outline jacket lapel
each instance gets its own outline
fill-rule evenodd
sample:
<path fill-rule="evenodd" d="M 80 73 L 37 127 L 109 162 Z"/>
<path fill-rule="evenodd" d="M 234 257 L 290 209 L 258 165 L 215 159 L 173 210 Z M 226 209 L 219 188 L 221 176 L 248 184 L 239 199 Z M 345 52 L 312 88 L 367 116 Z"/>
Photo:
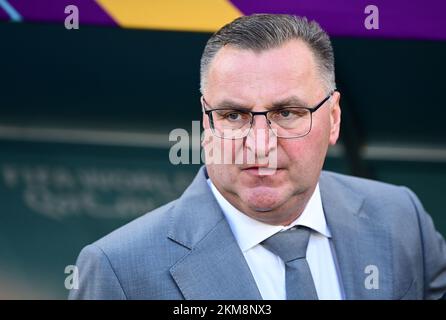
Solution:
<path fill-rule="evenodd" d="M 205 168 L 202 167 L 194 181 L 178 200 L 172 213 L 170 230 L 168 235 L 170 239 L 191 250 L 169 270 L 171 275 L 186 299 L 248 299 L 254 300 L 261 299 L 257 286 L 244 257 L 226 220 L 207 183 Z"/>
<path fill-rule="evenodd" d="M 345 184 L 341 184 L 333 174 L 323 172 L 320 181 L 321 196 L 327 223 L 332 233 L 332 240 L 334 247 L 346 299 L 391 299 L 393 295 L 393 283 L 391 247 L 390 233 L 383 224 L 379 224 L 367 215 L 367 203 L 357 190 L 350 189 Z"/>

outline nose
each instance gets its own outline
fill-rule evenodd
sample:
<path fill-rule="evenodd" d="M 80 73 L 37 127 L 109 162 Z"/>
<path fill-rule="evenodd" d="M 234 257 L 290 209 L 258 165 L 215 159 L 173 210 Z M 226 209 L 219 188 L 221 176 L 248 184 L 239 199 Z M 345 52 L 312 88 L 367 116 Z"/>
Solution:
<path fill-rule="evenodd" d="M 253 122 L 252 125 L 251 131 L 256 128 L 267 130 L 270 128 L 270 122 L 267 118 L 266 114 L 256 114 L 258 115 L 254 115 L 252 121 Z"/>
<path fill-rule="evenodd" d="M 247 153 L 247 160 L 249 164 L 265 164 L 268 162 L 268 158 L 271 152 L 277 148 L 277 140 L 269 125 L 269 121 L 266 117 L 266 115 L 257 115 L 253 117 L 253 121 L 251 129 L 245 140 L 245 146 Z"/>

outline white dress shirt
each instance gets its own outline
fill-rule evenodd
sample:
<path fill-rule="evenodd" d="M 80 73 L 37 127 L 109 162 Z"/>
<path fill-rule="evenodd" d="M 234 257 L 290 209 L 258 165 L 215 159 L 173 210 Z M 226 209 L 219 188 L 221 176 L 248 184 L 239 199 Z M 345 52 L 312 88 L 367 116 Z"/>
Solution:
<path fill-rule="evenodd" d="M 319 300 L 339 300 L 344 298 L 334 252 L 330 242 L 331 234 L 325 219 L 320 194 L 319 185 L 317 185 L 313 194 L 303 212 L 295 221 L 286 227 L 266 224 L 251 218 L 241 212 L 226 200 L 209 179 L 207 181 L 226 218 L 251 271 L 261 295 L 266 300 L 286 300 L 285 263 L 277 256 L 263 247 L 260 243 L 274 234 L 300 224 L 313 229 L 308 244 L 306 256 L 314 282 Z"/>

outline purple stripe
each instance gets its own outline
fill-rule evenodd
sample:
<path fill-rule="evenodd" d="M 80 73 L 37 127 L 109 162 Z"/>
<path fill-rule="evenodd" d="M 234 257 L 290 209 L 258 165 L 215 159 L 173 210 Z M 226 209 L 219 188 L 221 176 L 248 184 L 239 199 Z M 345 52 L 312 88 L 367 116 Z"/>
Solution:
<path fill-rule="evenodd" d="M 117 25 L 115 21 L 93 0 L 9 0 L 9 2 L 23 17 L 25 21 L 36 21 L 59 22 L 63 23 L 68 15 L 64 13 L 66 5 L 76 5 L 79 10 L 79 21 L 80 25 L 85 24 L 113 25 Z"/>
<path fill-rule="evenodd" d="M 0 7 L 0 20 L 10 20 L 10 19 L 7 13 Z"/>
<path fill-rule="evenodd" d="M 251 0 L 230 0 L 243 14 L 248 15 L 254 13 L 284 13 L 300 15 L 318 21 L 329 34 L 336 36 L 374 37 L 387 38 L 402 38 L 446 40 L 446 0 L 440 0 L 390 0 L 282 0 L 271 0 L 267 1 Z M 376 5 L 379 10 L 379 30 L 367 30 L 364 26 L 364 21 L 368 14 L 363 13 L 368 4 Z"/>

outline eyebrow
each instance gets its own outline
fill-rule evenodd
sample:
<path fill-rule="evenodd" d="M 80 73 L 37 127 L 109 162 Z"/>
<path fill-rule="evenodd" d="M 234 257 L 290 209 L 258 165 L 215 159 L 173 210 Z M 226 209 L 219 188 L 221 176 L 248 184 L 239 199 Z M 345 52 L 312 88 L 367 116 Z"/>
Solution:
<path fill-rule="evenodd" d="M 285 99 L 281 100 L 277 102 L 272 105 L 271 109 L 275 109 L 282 108 L 286 106 L 306 107 L 308 104 L 302 99 L 297 96 L 292 96 Z"/>
<path fill-rule="evenodd" d="M 266 110 L 275 110 L 280 109 L 287 106 L 304 107 L 307 105 L 302 99 L 296 96 L 292 96 L 281 100 L 273 103 L 273 104 L 266 108 Z M 227 108 L 240 110 L 243 111 L 248 111 L 252 110 L 252 107 L 248 107 L 231 100 L 223 100 L 223 101 L 211 107 L 218 109 L 223 109 Z"/>

